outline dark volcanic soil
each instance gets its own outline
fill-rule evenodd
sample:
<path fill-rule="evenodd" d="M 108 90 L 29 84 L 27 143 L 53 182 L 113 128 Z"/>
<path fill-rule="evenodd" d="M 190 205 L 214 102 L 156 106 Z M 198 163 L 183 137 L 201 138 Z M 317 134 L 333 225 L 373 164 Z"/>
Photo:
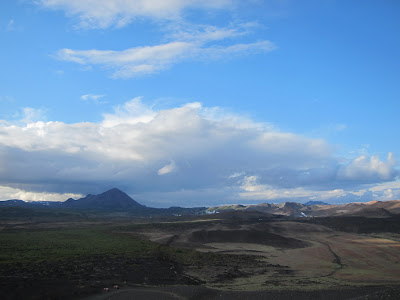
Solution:
<path fill-rule="evenodd" d="M 173 246 L 165 246 L 157 245 L 153 253 L 141 252 L 141 257 L 132 258 L 114 254 L 86 257 L 80 256 L 53 262 L 0 264 L 0 300 L 29 299 L 155 299 L 297 299 L 349 299 L 358 300 L 381 299 L 389 300 L 400 299 L 400 287 L 365 287 L 355 288 L 338 286 L 329 290 L 304 291 L 286 290 L 283 284 L 281 290 L 247 291 L 227 290 L 235 284 L 234 279 L 250 278 L 254 275 L 274 274 L 277 282 L 282 280 L 281 275 L 294 276 L 290 273 L 298 271 L 288 266 L 273 264 L 256 256 L 196 252 L 191 250 L 174 247 L 174 243 L 167 243 Z M 299 238 L 293 227 L 304 231 L 304 226 L 300 228 L 296 222 L 292 227 L 270 225 L 268 220 L 224 220 L 219 225 L 214 222 L 177 222 L 143 225 L 143 231 L 152 231 L 158 230 L 166 235 L 175 234 L 170 240 L 189 242 L 196 245 L 211 243 L 253 243 L 282 248 L 284 253 L 293 253 L 293 249 L 308 247 L 308 242 L 285 236 L 285 229 L 290 230 L 294 237 Z M 299 219 L 295 221 L 321 224 L 340 230 L 354 232 L 372 232 L 377 231 L 400 232 L 400 219 L 396 217 L 381 219 L 371 219 L 356 217 Z M 138 233 L 138 227 L 135 223 L 130 230 L 121 227 L 123 231 Z M 224 290 L 207 288 L 205 283 L 212 283 L 208 286 L 217 286 Z M 104 292 L 103 287 L 109 287 L 112 291 Z M 116 284 L 120 287 L 117 291 L 111 288 Z M 302 285 L 290 287 L 302 289 Z M 334 263 L 342 265 L 340 259 Z M 313 228 L 320 226 L 306 225 Z M 304 288 L 310 288 L 305 283 Z"/>
<path fill-rule="evenodd" d="M 177 285 L 194 286 L 203 284 L 207 282 L 217 282 L 222 283 L 240 277 L 246 277 L 248 272 L 264 272 L 268 266 L 263 262 L 259 262 L 254 256 L 235 255 L 201 254 L 191 253 L 195 256 L 200 254 L 200 258 L 192 257 L 190 262 L 182 262 L 171 254 L 162 251 L 153 253 L 149 257 L 131 258 L 120 256 L 102 256 L 84 257 L 53 262 L 2 264 L 0 270 L 0 287 L 2 300 L 39 299 L 75 299 L 102 292 L 104 287 L 112 287 L 116 285 L 123 288 L 139 285 L 146 286 L 160 286 Z M 189 269 L 199 275 L 191 276 L 186 273 Z M 274 269 L 283 267 L 277 265 Z"/>
<path fill-rule="evenodd" d="M 175 284 L 196 285 L 201 284 L 202 281 L 184 274 L 182 266 L 170 260 L 163 258 L 132 258 L 105 256 L 68 260 L 57 262 L 47 262 L 27 264 L 14 264 L 6 266 L 2 265 L 0 272 L 0 279 L 1 299 L 73 299 L 100 291 L 105 286 L 132 284 L 171 285 Z"/>
<path fill-rule="evenodd" d="M 386 232 L 400 233 L 400 215 L 390 217 L 386 218 L 370 218 L 355 216 L 331 217 L 305 219 L 297 219 L 297 221 L 310 223 L 327 226 L 336 230 L 347 232 L 358 233 Z"/>
<path fill-rule="evenodd" d="M 308 246 L 309 244 L 303 241 L 292 238 L 283 237 L 283 236 L 263 231 L 253 229 L 251 230 L 204 230 L 196 231 L 192 232 L 189 238 L 190 242 L 203 243 L 254 243 L 282 248 L 300 248 Z"/>
<path fill-rule="evenodd" d="M 400 296 L 400 288 L 384 288 L 370 287 L 355 289 L 345 289 L 347 288 L 332 290 L 304 291 L 290 290 L 252 291 L 225 291 L 207 288 L 200 286 L 173 286 L 171 287 L 128 287 L 115 291 L 100 293 L 84 300 L 103 300 L 108 299 L 119 300 L 142 299 L 148 300 L 173 299 L 213 300 L 242 300 L 246 299 L 257 300 L 336 300 L 338 299 L 343 300 L 398 300 Z"/>

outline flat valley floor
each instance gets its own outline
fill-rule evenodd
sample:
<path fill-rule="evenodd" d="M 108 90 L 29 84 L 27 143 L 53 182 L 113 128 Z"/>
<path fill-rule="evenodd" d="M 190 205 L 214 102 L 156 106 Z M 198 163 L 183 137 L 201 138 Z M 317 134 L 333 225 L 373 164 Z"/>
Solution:
<path fill-rule="evenodd" d="M 75 220 L 53 221 L 46 220 L 14 221 L 2 221 L 0 227 L 0 271 L 1 287 L 7 299 L 338 299 L 400 299 L 400 235 L 397 231 L 397 220 L 365 218 L 336 218 L 297 219 L 252 213 L 236 212 L 202 217 L 180 217 L 156 219 Z M 373 229 L 373 224 L 390 224 Z M 349 226 L 337 230 L 344 222 Z"/>

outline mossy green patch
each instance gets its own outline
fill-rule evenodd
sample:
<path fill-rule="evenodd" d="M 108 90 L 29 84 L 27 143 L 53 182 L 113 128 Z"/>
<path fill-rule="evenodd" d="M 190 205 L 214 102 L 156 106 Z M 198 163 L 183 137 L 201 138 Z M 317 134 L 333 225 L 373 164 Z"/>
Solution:
<path fill-rule="evenodd" d="M 27 262 L 33 262 L 55 260 L 79 256 L 102 255 L 107 255 L 111 254 L 132 256 L 145 253 L 151 251 L 154 246 L 153 243 L 129 236 L 115 233 L 103 228 L 88 229 L 74 228 L 73 229 L 31 230 L 5 231 L 0 232 L 0 263 Z"/>

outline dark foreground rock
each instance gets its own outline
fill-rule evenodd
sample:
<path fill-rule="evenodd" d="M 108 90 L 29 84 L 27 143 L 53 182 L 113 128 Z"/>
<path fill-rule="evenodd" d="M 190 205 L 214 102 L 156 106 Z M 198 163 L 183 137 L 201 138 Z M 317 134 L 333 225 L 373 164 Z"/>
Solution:
<path fill-rule="evenodd" d="M 164 258 L 130 258 L 114 256 L 97 256 L 97 257 L 73 259 L 56 262 L 48 262 L 24 264 L 1 265 L 0 280 L 1 299 L 7 300 L 16 299 L 74 299 L 95 293 L 103 289 L 103 287 L 116 285 L 123 286 L 135 284 L 154 285 L 199 285 L 202 281 L 184 274 L 182 266 L 175 262 Z"/>
<path fill-rule="evenodd" d="M 222 300 L 241 300 L 245 299 L 256 300 L 335 300 L 376 300 L 374 299 L 390 300 L 399 299 L 400 288 L 374 287 L 366 287 L 353 289 L 343 288 L 313 291 L 291 290 L 237 291 L 218 290 L 208 288 L 201 286 L 170 286 L 166 287 L 129 287 L 116 291 L 114 290 L 108 293 L 99 293 L 83 300 L 103 300 L 108 299 L 119 300 L 142 299 L 148 300 L 171 299 Z"/>

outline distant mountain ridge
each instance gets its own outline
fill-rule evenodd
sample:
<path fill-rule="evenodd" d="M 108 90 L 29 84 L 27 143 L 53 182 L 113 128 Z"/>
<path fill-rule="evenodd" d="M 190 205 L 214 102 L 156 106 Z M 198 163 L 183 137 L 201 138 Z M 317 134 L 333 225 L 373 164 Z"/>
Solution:
<path fill-rule="evenodd" d="M 0 201 L 0 206 L 23 206 L 27 203 L 25 201 L 16 199 L 9 199 L 11 200 Z"/>
<path fill-rule="evenodd" d="M 304 204 L 292 202 L 286 202 L 278 204 L 268 203 L 263 203 L 255 205 L 226 205 L 207 208 L 207 213 L 216 213 L 228 211 L 256 211 L 270 214 L 297 217 L 317 217 L 340 216 L 350 216 L 373 217 L 379 218 L 388 217 L 394 214 L 400 214 L 400 200 L 391 200 L 389 201 L 373 201 L 364 203 L 356 202 L 338 205 L 332 205 L 318 201 L 310 201 Z"/>
<path fill-rule="evenodd" d="M 365 203 L 356 202 L 338 205 L 333 205 L 320 201 L 309 201 L 303 204 L 294 202 L 286 202 L 278 204 L 268 203 L 263 203 L 255 205 L 243 205 L 239 204 L 210 207 L 204 207 L 184 208 L 180 207 L 160 208 L 154 208 L 148 207 L 137 202 L 124 192 L 116 188 L 113 188 L 103 193 L 96 195 L 89 194 L 85 197 L 76 200 L 71 198 L 63 202 L 50 202 L 46 201 L 32 202 L 27 202 L 16 199 L 0 201 L 0 208 L 4 207 L 8 207 L 36 209 L 56 209 L 82 211 L 121 212 L 127 212 L 137 215 L 175 215 L 188 214 L 192 215 L 199 214 L 209 214 L 232 211 L 236 212 L 245 211 L 252 211 L 262 213 L 285 216 L 296 217 L 317 217 L 340 216 L 355 216 L 381 218 L 385 217 L 389 217 L 395 214 L 400 214 L 400 200 L 382 201 L 373 201 Z"/>
<path fill-rule="evenodd" d="M 116 188 L 113 188 L 103 193 L 96 195 L 89 194 L 85 197 L 76 200 L 72 198 L 70 198 L 63 202 L 39 201 L 28 202 L 16 199 L 0 201 L 0 209 L 12 208 L 19 209 L 29 209 L 32 213 L 35 211 L 49 211 L 53 210 L 85 212 L 89 211 L 93 212 L 108 213 L 121 213 L 138 216 L 165 215 L 173 215 L 177 216 L 184 215 L 195 215 L 205 211 L 208 207 L 201 207 L 185 208 L 181 207 L 157 208 L 148 207 L 137 202 L 124 192 Z M 29 213 L 24 211 L 24 216 Z"/>
<path fill-rule="evenodd" d="M 321 201 L 309 201 L 303 204 L 307 206 L 318 205 L 329 205 L 328 203 Z"/>
<path fill-rule="evenodd" d="M 75 200 L 71 198 L 67 200 L 63 203 L 65 207 L 71 208 L 82 209 L 110 210 L 116 210 L 123 209 L 121 210 L 132 209 L 142 209 L 147 207 L 140 204 L 133 199 L 128 195 L 117 188 L 113 188 L 101 194 L 96 195 L 88 194 L 86 197 Z"/>

